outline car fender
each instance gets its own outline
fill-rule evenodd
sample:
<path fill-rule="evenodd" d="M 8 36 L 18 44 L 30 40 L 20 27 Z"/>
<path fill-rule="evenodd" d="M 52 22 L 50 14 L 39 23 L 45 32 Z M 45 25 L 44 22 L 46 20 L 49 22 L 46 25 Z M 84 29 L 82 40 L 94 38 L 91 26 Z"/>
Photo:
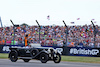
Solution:
<path fill-rule="evenodd" d="M 16 50 L 12 50 L 9 52 L 8 59 L 10 56 L 11 52 L 15 52 L 18 56 L 18 54 Z"/>

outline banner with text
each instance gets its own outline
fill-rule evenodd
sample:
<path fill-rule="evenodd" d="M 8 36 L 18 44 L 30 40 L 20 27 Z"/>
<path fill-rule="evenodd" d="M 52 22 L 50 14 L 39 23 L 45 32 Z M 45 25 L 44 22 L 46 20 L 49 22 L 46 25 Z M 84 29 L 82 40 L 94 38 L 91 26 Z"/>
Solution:
<path fill-rule="evenodd" d="M 63 47 L 63 55 L 74 56 L 87 56 L 100 57 L 100 48 L 95 48 L 83 47 Z"/>

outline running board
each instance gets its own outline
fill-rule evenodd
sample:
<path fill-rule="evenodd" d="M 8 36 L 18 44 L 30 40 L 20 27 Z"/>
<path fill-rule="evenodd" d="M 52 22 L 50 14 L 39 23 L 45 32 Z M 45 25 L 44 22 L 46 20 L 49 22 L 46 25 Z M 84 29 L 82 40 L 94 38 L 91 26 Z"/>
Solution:
<path fill-rule="evenodd" d="M 24 59 L 32 59 L 32 57 L 19 57 L 17 58 Z"/>

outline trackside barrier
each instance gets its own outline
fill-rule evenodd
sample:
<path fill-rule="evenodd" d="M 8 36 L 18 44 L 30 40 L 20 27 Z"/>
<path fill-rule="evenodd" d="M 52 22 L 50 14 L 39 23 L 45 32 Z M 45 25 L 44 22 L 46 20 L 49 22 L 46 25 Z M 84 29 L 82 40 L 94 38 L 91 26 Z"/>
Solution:
<path fill-rule="evenodd" d="M 63 55 L 72 56 L 87 56 L 96 57 L 100 57 L 100 48 L 95 48 L 83 47 L 63 47 Z"/>
<path fill-rule="evenodd" d="M 0 53 L 9 53 L 10 50 L 8 49 L 11 47 L 24 47 L 24 45 L 0 45 Z"/>
<path fill-rule="evenodd" d="M 8 49 L 11 47 L 21 47 L 25 48 L 25 46 L 23 45 L 0 45 L 0 53 L 9 53 L 10 50 Z M 63 50 L 63 48 L 59 47 L 53 47 L 55 49 L 60 53 L 62 54 Z M 50 47 L 52 46 L 42 46 L 45 47 Z"/>
<path fill-rule="evenodd" d="M 100 57 L 100 48 L 96 48 L 84 47 L 59 47 L 53 46 L 54 49 L 59 50 L 57 51 L 62 53 L 62 55 L 69 56 L 85 56 L 96 57 Z M 26 47 L 23 45 L 0 45 L 0 53 L 9 53 L 10 50 L 8 49 L 11 47 Z M 52 47 L 50 46 L 42 46 L 45 47 Z"/>

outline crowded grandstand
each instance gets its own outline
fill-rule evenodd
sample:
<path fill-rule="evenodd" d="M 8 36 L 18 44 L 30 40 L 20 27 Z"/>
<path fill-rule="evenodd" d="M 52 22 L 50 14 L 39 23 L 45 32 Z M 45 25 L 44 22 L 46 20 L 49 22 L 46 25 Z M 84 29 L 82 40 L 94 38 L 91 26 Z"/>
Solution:
<path fill-rule="evenodd" d="M 66 43 L 66 35 L 65 31 L 66 27 L 64 26 L 54 25 L 40 26 L 40 43 L 39 40 L 39 27 L 35 25 L 31 26 L 30 26 L 26 24 L 23 24 L 17 27 L 15 27 L 15 35 L 14 44 L 13 43 L 13 39 L 14 33 L 13 26 L 5 27 L 0 27 L 0 44 L 2 45 L 25 45 L 25 35 L 28 34 L 28 44 L 33 43 L 39 43 L 43 46 L 56 46 L 63 47 L 65 43 L 66 45 L 66 46 L 71 47 L 94 47 L 94 34 L 93 32 L 94 30 L 92 25 L 80 25 L 82 26 L 78 25 L 68 26 L 68 31 L 67 35 L 68 33 L 67 40 L 67 45 Z M 95 26 L 96 28 L 95 34 L 96 33 L 95 47 L 98 47 L 99 49 L 100 45 L 100 33 L 99 35 L 100 30 L 100 26 L 97 25 Z"/>

